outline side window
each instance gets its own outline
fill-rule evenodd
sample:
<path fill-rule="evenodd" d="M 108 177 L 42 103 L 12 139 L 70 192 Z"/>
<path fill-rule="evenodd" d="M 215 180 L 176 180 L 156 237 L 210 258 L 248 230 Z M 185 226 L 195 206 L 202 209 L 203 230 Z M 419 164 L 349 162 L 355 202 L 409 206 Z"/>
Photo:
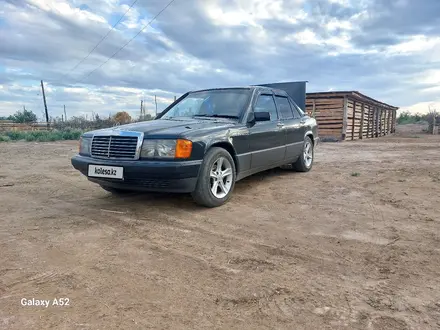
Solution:
<path fill-rule="evenodd" d="M 274 97 L 276 98 L 277 105 L 279 109 L 281 119 L 290 119 L 294 118 L 291 107 L 289 101 L 287 97 L 278 96 Z"/>
<path fill-rule="evenodd" d="M 276 107 L 272 95 L 269 95 L 263 94 L 259 96 L 257 101 L 255 105 L 254 112 L 269 112 L 270 114 L 271 121 L 275 121 L 278 119 Z"/>
<path fill-rule="evenodd" d="M 301 108 L 298 107 L 295 103 L 290 100 L 289 101 L 289 102 L 294 113 L 295 118 L 300 118 L 304 116 L 304 113 Z"/>

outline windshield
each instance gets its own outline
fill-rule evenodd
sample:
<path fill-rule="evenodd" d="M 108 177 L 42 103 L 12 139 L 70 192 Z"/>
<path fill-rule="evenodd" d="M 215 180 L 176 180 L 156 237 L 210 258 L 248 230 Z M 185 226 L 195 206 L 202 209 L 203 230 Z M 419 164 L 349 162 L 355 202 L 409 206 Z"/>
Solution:
<path fill-rule="evenodd" d="M 161 118 L 165 119 L 169 118 L 184 117 L 214 117 L 235 118 L 239 118 L 250 96 L 251 91 L 248 89 L 226 89 L 224 90 L 211 90 L 191 93 L 174 106 L 165 114 Z"/>

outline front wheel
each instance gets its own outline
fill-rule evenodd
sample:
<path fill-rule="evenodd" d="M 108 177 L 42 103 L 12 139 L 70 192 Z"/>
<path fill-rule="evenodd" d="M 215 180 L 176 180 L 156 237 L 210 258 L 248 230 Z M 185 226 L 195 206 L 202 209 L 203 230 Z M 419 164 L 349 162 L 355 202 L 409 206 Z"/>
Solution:
<path fill-rule="evenodd" d="M 310 137 L 306 136 L 304 141 L 303 148 L 303 149 L 300 156 L 296 162 L 292 164 L 294 169 L 297 171 L 302 172 L 306 172 L 310 171 L 313 165 L 314 155 L 314 145 Z"/>
<path fill-rule="evenodd" d="M 217 207 L 222 205 L 227 202 L 230 198 L 235 185 L 236 174 L 235 165 L 232 156 L 224 148 L 214 147 L 208 151 L 204 158 L 195 191 L 191 194 L 196 203 L 206 207 Z"/>

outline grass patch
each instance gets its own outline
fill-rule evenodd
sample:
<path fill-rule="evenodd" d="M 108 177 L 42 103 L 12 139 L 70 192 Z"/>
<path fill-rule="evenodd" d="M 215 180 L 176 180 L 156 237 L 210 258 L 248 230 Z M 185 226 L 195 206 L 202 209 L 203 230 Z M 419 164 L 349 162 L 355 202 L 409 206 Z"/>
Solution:
<path fill-rule="evenodd" d="M 351 176 L 354 177 L 359 177 L 360 175 L 360 173 L 358 172 L 355 172 L 351 173 Z"/>
<path fill-rule="evenodd" d="M 61 130 L 59 131 L 55 130 L 53 131 L 11 131 L 3 133 L 0 137 L 0 141 L 6 142 L 11 141 L 17 141 L 21 140 L 30 141 L 45 142 L 65 140 L 78 140 L 83 132 L 79 130 Z"/>
<path fill-rule="evenodd" d="M 0 142 L 9 142 L 11 140 L 8 136 L 0 135 Z"/>

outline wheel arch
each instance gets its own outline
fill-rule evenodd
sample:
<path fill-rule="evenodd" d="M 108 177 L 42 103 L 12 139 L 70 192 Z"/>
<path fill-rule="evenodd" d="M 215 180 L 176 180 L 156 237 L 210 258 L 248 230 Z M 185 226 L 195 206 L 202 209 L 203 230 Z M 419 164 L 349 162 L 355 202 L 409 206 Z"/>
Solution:
<path fill-rule="evenodd" d="M 211 144 L 206 148 L 206 152 L 207 152 L 214 147 L 219 147 L 225 149 L 231 156 L 234 162 L 235 170 L 237 175 L 239 172 L 239 165 L 237 155 L 235 149 L 231 143 L 224 141 L 218 141 Z"/>
<path fill-rule="evenodd" d="M 306 137 L 309 137 L 311 140 L 313 145 L 315 144 L 313 132 L 311 131 L 307 131 L 304 136 L 304 141 Z"/>

